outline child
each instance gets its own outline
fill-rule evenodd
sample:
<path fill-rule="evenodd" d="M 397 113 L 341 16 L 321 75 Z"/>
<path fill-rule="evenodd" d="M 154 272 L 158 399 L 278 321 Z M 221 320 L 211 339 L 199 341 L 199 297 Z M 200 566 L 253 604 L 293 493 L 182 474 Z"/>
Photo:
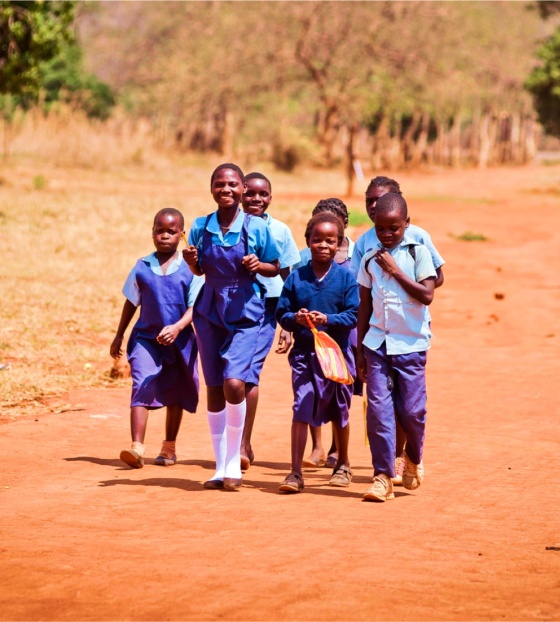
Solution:
<path fill-rule="evenodd" d="M 303 467 L 318 467 L 323 466 L 333 469 L 338 459 L 336 444 L 336 432 L 333 427 L 332 441 L 328 453 L 325 452 L 322 441 L 321 427 L 311 425 L 310 430 L 312 442 L 312 450 L 310 455 L 303 460 Z M 343 221 L 344 229 L 348 227 L 349 217 L 347 207 L 343 201 L 337 198 L 330 198 L 318 201 L 311 215 L 327 211 L 334 213 Z M 354 243 L 351 239 L 345 236 L 341 245 L 338 250 L 334 260 L 340 266 L 350 269 L 350 263 L 353 255 Z M 310 252 L 308 246 L 300 252 L 300 261 L 294 268 L 300 267 L 308 263 L 310 259 Z M 363 388 L 361 381 L 357 377 L 354 386 L 354 395 L 362 395 Z M 351 342 L 354 352 L 357 344 L 357 333 L 355 329 L 351 333 Z"/>
<path fill-rule="evenodd" d="M 291 273 L 284 286 L 277 308 L 276 317 L 283 328 L 294 333 L 294 345 L 288 357 L 292 371 L 294 398 L 292 429 L 292 470 L 279 487 L 279 491 L 296 493 L 303 490 L 302 463 L 309 425 L 320 425 L 331 420 L 337 432 L 338 450 L 338 459 L 329 483 L 334 486 L 348 486 L 353 478 L 348 457 L 348 432 L 349 410 L 353 388 L 325 378 L 316 356 L 313 336 L 307 321 L 308 316 L 319 329 L 323 328 L 340 346 L 351 374 L 355 376 L 355 365 L 350 342 L 350 332 L 356 325 L 358 305 L 358 286 L 352 274 L 334 261 L 337 251 L 344 237 L 344 227 L 341 219 L 328 211 L 313 216 L 307 226 L 305 235 L 311 254 L 311 261 Z"/>
<path fill-rule="evenodd" d="M 274 278 L 279 272 L 279 250 L 266 223 L 261 219 L 244 214 L 239 207 L 244 186 L 244 175 L 236 164 L 226 163 L 217 167 L 211 177 L 211 193 L 218 206 L 217 212 L 196 219 L 189 234 L 189 246 L 182 254 L 195 275 L 205 275 L 205 282 L 194 306 L 193 317 L 207 391 L 208 419 L 216 461 L 216 473 L 204 486 L 209 489 L 238 490 L 241 486 L 240 450 L 246 411 L 245 391 L 264 313 L 264 299 L 255 274 Z"/>
<path fill-rule="evenodd" d="M 244 212 L 254 216 L 262 218 L 267 225 L 280 250 L 280 274 L 272 278 L 257 276 L 258 281 L 262 283 L 266 289 L 264 319 L 259 333 L 256 352 L 250 367 L 250 374 L 246 382 L 246 398 L 247 406 L 244 430 L 241 446 L 241 470 L 247 470 L 254 459 L 254 453 L 251 446 L 251 438 L 259 397 L 259 381 L 265 360 L 273 344 L 277 323 L 275 316 L 276 308 L 283 284 L 290 271 L 290 267 L 299 261 L 299 253 L 291 232 L 287 225 L 277 219 L 273 219 L 267 211 L 272 199 L 270 181 L 262 173 L 254 172 L 245 176 L 245 187 L 242 197 L 242 204 Z"/>
<path fill-rule="evenodd" d="M 138 260 L 128 277 L 123 289 L 126 298 L 116 335 L 110 347 L 110 355 L 116 359 L 121 356 L 124 334 L 139 305 L 140 316 L 132 331 L 127 348 L 133 383 L 131 401 L 131 425 L 132 447 L 121 452 L 120 459 L 133 468 L 142 468 L 144 464 L 144 442 L 149 410 L 167 406 L 166 437 L 154 465 L 170 466 L 176 463 L 175 445 L 184 409 L 194 414 L 198 401 L 197 345 L 191 324 L 193 303 L 202 285 L 202 279 L 194 277 L 177 250 L 184 228 L 184 218 L 177 209 L 167 208 L 159 211 L 154 218 L 152 236 L 157 252 Z"/>
<path fill-rule="evenodd" d="M 360 306 L 358 316 L 358 348 L 357 367 L 363 381 L 367 383 L 368 408 L 367 413 L 367 430 L 374 470 L 373 484 L 364 495 L 365 500 L 382 501 L 394 498 L 392 480 L 395 476 L 395 416 L 405 433 L 404 470 L 402 481 L 404 487 L 412 490 L 421 485 L 423 478 L 422 456 L 425 431 L 426 405 L 425 364 L 431 337 L 428 308 L 433 299 L 436 275 L 429 251 L 426 247 L 405 236 L 409 220 L 405 200 L 398 193 L 387 193 L 376 202 L 375 227 L 380 246 L 365 254 L 357 279 L 360 286 Z"/>
<path fill-rule="evenodd" d="M 390 192 L 402 195 L 399 183 L 395 180 L 381 175 L 371 180 L 365 194 L 366 212 L 373 223 L 374 219 L 376 203 L 380 197 Z M 408 224 L 406 233 L 407 237 L 426 246 L 430 252 L 437 276 L 435 283 L 436 288 L 441 286 L 444 280 L 442 267 L 445 262 L 435 247 L 429 234 L 418 226 Z M 357 276 L 361 260 L 365 253 L 380 246 L 373 226 L 359 237 L 355 246 L 355 251 L 352 257 L 351 266 L 352 272 Z M 404 458 L 403 454 L 405 441 L 405 435 L 397 421 L 395 477 L 393 479 L 393 484 L 402 485 L 402 475 L 404 468 Z"/>
<path fill-rule="evenodd" d="M 387 177 L 379 176 L 371 180 L 365 194 L 366 212 L 373 223 L 374 221 L 376 203 L 381 196 L 390 192 L 402 194 L 398 182 Z M 412 224 L 408 224 L 406 233 L 407 237 L 426 246 L 430 251 L 437 276 L 435 287 L 440 287 L 444 280 L 442 267 L 445 262 L 433 244 L 430 236 L 424 229 Z M 357 276 L 360 267 L 360 263 L 365 253 L 379 246 L 374 226 L 359 237 L 355 246 L 351 262 L 351 270 Z"/>

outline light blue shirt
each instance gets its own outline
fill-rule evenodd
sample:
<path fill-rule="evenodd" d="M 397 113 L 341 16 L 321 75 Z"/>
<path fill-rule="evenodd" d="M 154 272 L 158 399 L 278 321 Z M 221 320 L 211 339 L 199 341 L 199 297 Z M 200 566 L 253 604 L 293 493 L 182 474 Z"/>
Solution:
<path fill-rule="evenodd" d="M 361 261 L 363 257 L 369 250 L 382 248 L 377 236 L 374 226 L 359 237 L 356 243 L 350 266 L 350 270 L 357 276 L 359 270 Z M 405 237 L 427 247 L 431 255 L 433 264 L 436 269 L 441 267 L 445 262 L 435 247 L 429 234 L 425 230 L 415 225 L 411 224 L 407 227 Z"/>
<path fill-rule="evenodd" d="M 289 227 L 284 223 L 271 217 L 269 214 L 265 214 L 262 218 L 269 228 L 271 233 L 279 248 L 281 253 L 279 258 L 280 264 L 280 268 L 289 268 L 299 261 L 300 255 Z M 284 281 L 280 275 L 273 277 L 264 277 L 257 274 L 257 278 L 266 288 L 266 297 L 279 297 L 282 290 Z"/>
<path fill-rule="evenodd" d="M 292 266 L 292 271 L 302 266 L 307 264 L 311 259 L 311 255 L 309 247 L 304 247 L 299 253 L 299 262 Z M 352 259 L 354 252 L 355 248 L 355 244 L 350 238 L 346 238 L 348 242 L 347 259 Z"/>
<path fill-rule="evenodd" d="M 429 350 L 431 334 L 428 307 L 408 294 L 401 285 L 372 258 L 379 249 L 375 248 L 365 254 L 362 260 L 357 277 L 359 285 L 371 290 L 372 302 L 372 314 L 370 318 L 370 327 L 362 343 L 372 350 L 378 349 L 385 340 L 388 355 L 396 355 Z M 402 271 L 415 281 L 420 282 L 430 277 L 437 277 L 429 250 L 424 246 L 405 236 L 399 245 L 389 251 Z M 409 252 L 409 245 L 415 246 L 415 259 Z"/>
<path fill-rule="evenodd" d="M 154 274 L 162 276 L 167 276 L 172 274 L 177 271 L 184 260 L 181 253 L 178 253 L 174 260 L 167 267 L 166 275 L 164 275 L 155 252 L 141 259 L 150 267 Z M 141 303 L 141 293 L 137 283 L 136 272 L 136 266 L 134 266 L 128 276 L 123 287 L 122 292 L 127 299 L 137 308 Z M 204 277 L 194 275 L 189 288 L 187 306 L 192 307 L 204 282 Z"/>
<path fill-rule="evenodd" d="M 249 221 L 248 228 L 248 252 L 257 256 L 261 262 L 268 263 L 272 262 L 279 258 L 281 254 L 280 250 L 272 235 L 270 229 L 262 218 L 252 216 Z M 207 229 L 212 235 L 212 243 L 221 246 L 234 246 L 240 241 L 245 215 L 240 209 L 238 214 L 227 233 L 223 234 L 218 221 L 217 211 L 212 214 L 208 223 Z M 189 244 L 199 248 L 202 242 L 204 225 L 206 220 L 206 216 L 195 218 L 188 237 Z"/>

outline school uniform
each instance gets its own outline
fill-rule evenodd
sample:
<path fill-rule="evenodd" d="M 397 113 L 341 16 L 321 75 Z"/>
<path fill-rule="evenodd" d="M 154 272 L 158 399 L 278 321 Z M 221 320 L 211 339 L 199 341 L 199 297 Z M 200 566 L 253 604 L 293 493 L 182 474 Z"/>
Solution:
<path fill-rule="evenodd" d="M 359 272 L 361 260 L 367 252 L 373 249 L 377 250 L 382 247 L 376 235 L 375 227 L 371 227 L 357 239 L 352 256 L 350 267 L 351 271 L 357 276 Z M 434 245 L 428 232 L 413 224 L 409 224 L 407 228 L 405 237 L 427 247 L 431 255 L 433 264 L 436 270 L 446 263 Z"/>
<path fill-rule="evenodd" d="M 426 398 L 425 365 L 431 337 L 430 318 L 427 306 L 410 296 L 398 282 L 378 265 L 372 257 L 378 252 L 376 247 L 363 257 L 357 279 L 359 285 L 371 290 L 372 302 L 372 313 L 369 323 L 369 329 L 363 341 L 364 353 L 367 364 L 367 430 L 375 475 L 383 474 L 394 477 L 396 431 L 395 415 L 407 438 L 406 451 L 413 464 L 421 463 L 425 432 L 426 414 Z M 399 267 L 412 279 L 419 282 L 436 275 L 430 252 L 426 247 L 405 236 L 399 245 L 389 251 Z M 414 247 L 414 254 L 409 251 L 410 245 Z"/>
<path fill-rule="evenodd" d="M 265 277 L 257 275 L 257 279 L 264 287 L 266 291 L 265 298 L 265 311 L 258 337 L 256 350 L 250 368 L 250 372 L 246 382 L 258 385 L 265 360 L 273 345 L 277 324 L 275 313 L 279 298 L 284 282 L 279 274 L 274 277 Z M 299 261 L 300 255 L 289 227 L 279 220 L 272 218 L 268 213 L 261 218 L 267 225 L 280 250 L 280 269 L 289 268 Z"/>
<path fill-rule="evenodd" d="M 350 333 L 356 325 L 359 300 L 357 283 L 349 271 L 333 262 L 329 271 L 322 280 L 316 278 L 310 262 L 292 272 L 286 281 L 279 300 L 276 315 L 278 321 L 283 328 L 294 333 L 294 344 L 288 356 L 292 372 L 292 381 L 294 393 L 293 421 L 318 426 L 331 421 L 338 421 L 345 428 L 349 419 L 349 409 L 354 388 L 325 378 L 316 356 L 313 335 L 310 329 L 295 322 L 295 315 L 301 308 L 326 313 L 328 320 L 327 326 L 317 326 L 317 330 L 325 330 L 340 346 L 350 373 L 355 376 L 355 360 L 351 349 Z"/>
<path fill-rule="evenodd" d="M 247 383 L 250 373 L 250 368 L 257 346 L 258 336 L 264 313 L 264 288 L 241 262 L 244 256 L 254 253 L 261 262 L 270 263 L 279 258 L 280 252 L 267 225 L 259 218 L 246 215 L 240 210 L 227 233 L 223 235 L 218 221 L 217 212 L 195 219 L 189 235 L 189 244 L 198 247 L 199 265 L 205 276 L 205 282 L 194 306 L 193 315 L 203 372 L 207 386 L 222 386 L 225 379 L 238 379 Z"/>
<path fill-rule="evenodd" d="M 202 285 L 202 279 L 194 276 L 180 253 L 168 267 L 167 274 L 163 274 L 155 253 L 138 260 L 123 286 L 123 294 L 135 306 L 140 306 L 140 316 L 133 328 L 127 346 L 127 354 L 131 369 L 132 383 L 131 407 L 142 406 L 151 409 L 177 405 L 190 412 L 195 412 L 198 404 L 198 389 L 197 344 L 192 325 L 185 327 L 171 345 L 162 345 L 155 340 L 163 327 L 178 322 L 193 303 Z"/>

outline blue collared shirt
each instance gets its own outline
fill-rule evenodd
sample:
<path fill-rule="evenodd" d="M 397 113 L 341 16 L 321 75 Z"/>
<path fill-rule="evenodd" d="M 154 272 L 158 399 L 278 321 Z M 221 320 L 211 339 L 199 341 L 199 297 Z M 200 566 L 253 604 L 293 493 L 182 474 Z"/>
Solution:
<path fill-rule="evenodd" d="M 248 254 L 255 254 L 261 262 L 271 263 L 280 257 L 280 250 L 271 233 L 270 229 L 262 218 L 252 216 L 249 221 L 248 228 Z M 223 234 L 218 221 L 217 211 L 212 214 L 207 225 L 207 229 L 212 235 L 212 243 L 221 246 L 234 246 L 239 242 L 245 216 L 243 211 L 239 210 L 238 214 L 227 233 Z M 203 231 L 206 220 L 206 216 L 195 218 L 189 234 L 188 239 L 190 245 L 199 247 L 202 242 Z"/>
<path fill-rule="evenodd" d="M 180 251 L 173 261 L 167 267 L 166 275 L 164 275 L 155 252 L 141 259 L 150 267 L 153 273 L 157 275 L 164 276 L 170 275 L 177 271 L 184 260 Z M 141 303 L 141 294 L 137 283 L 136 272 L 136 265 L 130 272 L 123 287 L 122 292 L 127 299 L 137 308 Z M 204 282 L 204 277 L 194 275 L 189 288 L 187 306 L 192 307 Z"/>
<path fill-rule="evenodd" d="M 276 219 L 272 218 L 269 214 L 265 214 L 262 218 L 266 223 L 270 229 L 271 233 L 279 248 L 281 253 L 279 258 L 280 264 L 280 268 L 289 268 L 298 262 L 300 258 L 299 252 L 296 245 L 289 227 L 284 223 Z M 264 277 L 257 274 L 257 279 L 264 284 L 266 291 L 266 297 L 279 297 L 284 283 L 282 277 L 278 275 L 274 277 Z"/>
<path fill-rule="evenodd" d="M 357 276 L 359 270 L 361 261 L 364 255 L 370 250 L 379 248 L 380 244 L 374 226 L 360 236 L 356 242 L 350 266 L 350 270 Z M 433 264 L 436 269 L 441 267 L 445 262 L 435 247 L 429 234 L 425 230 L 415 225 L 411 224 L 407 227 L 405 237 L 414 241 L 427 247 L 431 255 Z"/>
<path fill-rule="evenodd" d="M 377 247 L 364 254 L 357 277 L 359 285 L 371 290 L 372 302 L 372 314 L 370 318 L 370 327 L 362 343 L 372 350 L 378 349 L 385 340 L 388 355 L 405 354 L 424 351 L 430 348 L 431 333 L 428 307 L 408 294 L 396 279 L 378 265 L 372 258 L 377 251 Z M 389 251 L 400 269 L 412 279 L 419 282 L 436 275 L 430 252 L 426 247 L 405 236 L 399 245 Z M 415 246 L 415 259 L 409 252 L 409 245 Z"/>

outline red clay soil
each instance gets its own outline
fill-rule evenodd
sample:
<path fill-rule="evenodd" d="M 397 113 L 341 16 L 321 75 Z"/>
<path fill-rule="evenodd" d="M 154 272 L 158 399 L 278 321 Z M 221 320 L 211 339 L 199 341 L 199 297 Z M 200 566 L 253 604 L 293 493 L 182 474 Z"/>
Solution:
<path fill-rule="evenodd" d="M 552 179 L 558 189 L 559 169 L 536 168 L 454 174 L 453 180 L 408 175 L 413 220 L 430 231 L 446 261 L 444 285 L 432 305 L 434 340 L 428 359 L 429 414 L 425 455 L 426 478 L 419 491 L 397 490 L 395 500 L 380 505 L 361 501 L 372 475 L 370 452 L 364 441 L 361 399 L 353 398 L 351 454 L 355 478 L 348 489 L 329 488 L 326 468 L 305 471 L 305 493 L 283 497 L 276 488 L 289 469 L 291 401 L 290 373 L 285 357 L 272 353 L 266 365 L 254 438 L 255 459 L 239 492 L 208 491 L 201 484 L 213 473 L 212 450 L 202 402 L 197 414 L 186 418 L 179 438 L 177 466 L 158 468 L 148 460 L 144 469 L 131 471 L 118 461 L 119 451 L 128 445 L 128 389 L 83 391 L 66 396 L 76 412 L 48 413 L 0 426 L 1 475 L 0 486 L 1 529 L 0 620 L 560 620 L 560 495 L 558 481 L 560 446 L 559 350 L 560 332 L 560 203 L 558 194 L 535 191 Z M 148 457 L 156 457 L 163 431 L 163 412 L 152 415 L 147 434 Z M 466 242 L 450 237 L 469 231 L 486 234 L 487 242 Z M 468 201 L 442 199 L 450 185 Z"/>

